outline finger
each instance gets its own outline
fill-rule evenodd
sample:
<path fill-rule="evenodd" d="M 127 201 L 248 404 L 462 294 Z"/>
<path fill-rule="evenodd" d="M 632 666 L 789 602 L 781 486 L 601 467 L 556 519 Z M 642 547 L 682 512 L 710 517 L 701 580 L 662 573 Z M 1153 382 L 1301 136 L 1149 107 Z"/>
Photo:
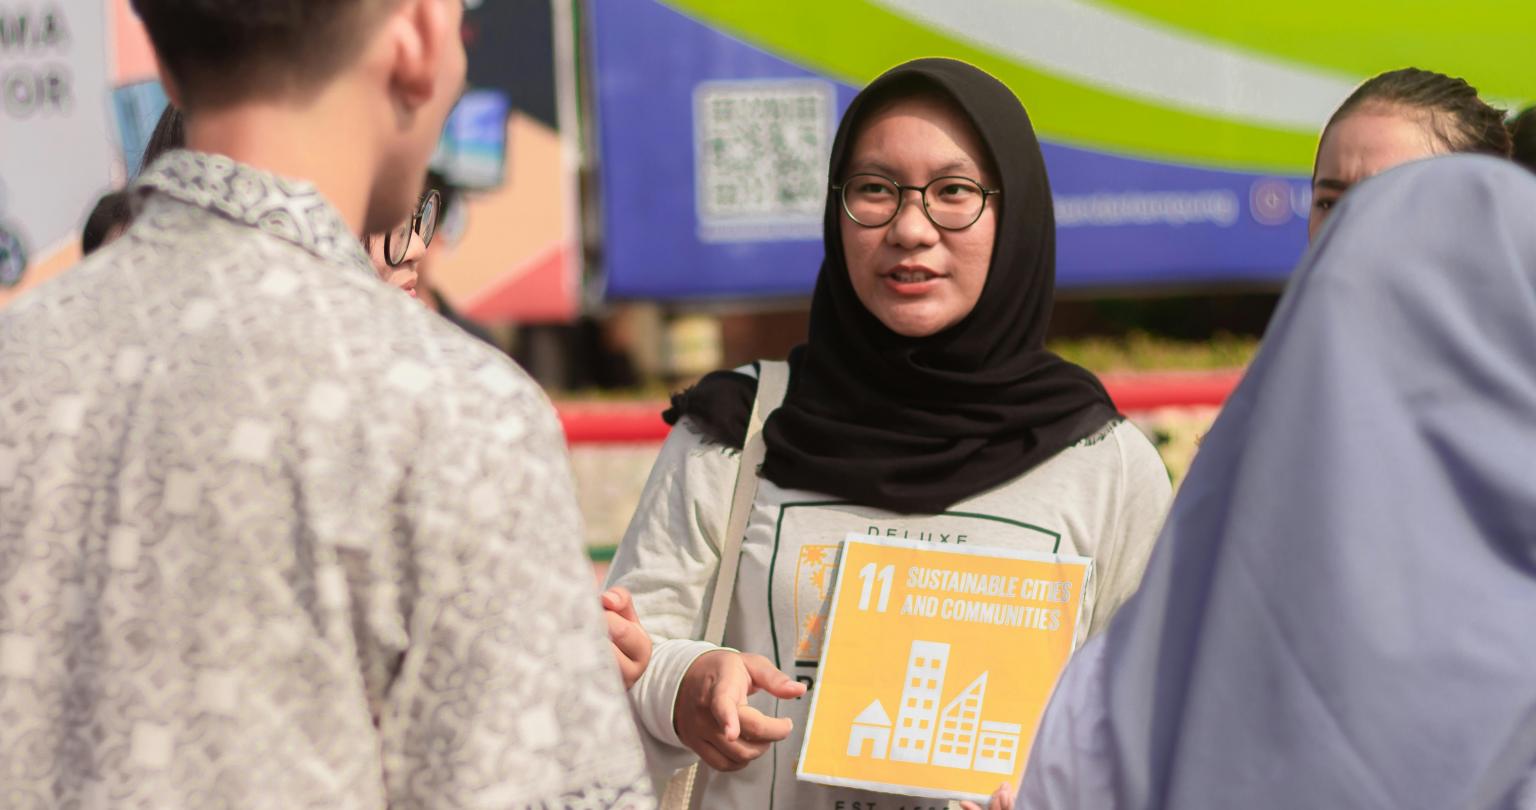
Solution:
<path fill-rule="evenodd" d="M 730 771 L 737 770 L 741 766 L 737 764 L 709 742 L 701 739 L 695 746 L 691 746 L 702 762 L 716 771 Z"/>
<path fill-rule="evenodd" d="M 969 801 L 961 801 L 960 806 L 961 810 L 982 810 L 976 803 Z"/>
<path fill-rule="evenodd" d="M 610 642 L 610 649 L 620 674 L 626 691 L 633 688 L 645 671 L 647 663 L 634 661 L 624 650 Z"/>
<path fill-rule="evenodd" d="M 989 804 L 989 810 L 1012 810 L 1015 806 L 1015 793 L 1012 785 L 1004 782 L 993 795 L 992 800 Z"/>
<path fill-rule="evenodd" d="M 648 658 L 649 639 L 639 625 L 610 612 L 605 614 L 609 639 L 616 648 L 632 661 L 640 662 Z"/>
<path fill-rule="evenodd" d="M 710 710 L 721 732 L 721 737 L 727 742 L 736 740 L 740 733 L 739 716 L 739 707 L 746 699 L 747 675 L 740 667 L 727 665 L 719 671 L 718 679 L 711 688 L 709 699 Z"/>
<path fill-rule="evenodd" d="M 634 605 L 632 596 L 628 590 L 621 586 L 616 586 L 606 590 L 603 594 L 603 606 L 607 609 L 632 622 L 639 623 L 639 619 Z"/>
<path fill-rule="evenodd" d="M 765 657 L 753 654 L 743 654 L 742 659 L 751 680 L 751 688 L 748 693 L 754 693 L 760 689 L 776 697 L 783 699 L 794 699 L 800 697 L 805 693 L 806 685 L 792 678 L 779 670 Z"/>
<path fill-rule="evenodd" d="M 624 657 L 621 652 L 614 648 L 616 661 L 626 690 L 631 689 L 644 673 L 645 669 L 642 665 L 636 663 Z"/>
<path fill-rule="evenodd" d="M 742 769 L 761 752 L 754 753 L 749 749 L 739 748 L 736 743 L 726 743 L 717 739 L 706 739 L 705 741 L 719 756 L 725 765 L 719 770 L 733 771 Z"/>
<path fill-rule="evenodd" d="M 768 751 L 772 743 L 765 741 L 748 740 L 744 735 L 735 741 L 726 741 L 716 738 L 707 741 L 728 759 L 742 767 L 759 757 Z"/>
<path fill-rule="evenodd" d="M 750 706 L 742 706 L 739 710 L 739 718 L 741 726 L 741 737 L 760 742 L 775 742 L 787 738 L 793 728 L 793 721 L 789 718 L 778 718 L 767 715 Z"/>
<path fill-rule="evenodd" d="M 610 649 L 617 664 L 623 670 L 632 666 L 638 666 L 637 662 L 621 647 L 610 639 Z"/>

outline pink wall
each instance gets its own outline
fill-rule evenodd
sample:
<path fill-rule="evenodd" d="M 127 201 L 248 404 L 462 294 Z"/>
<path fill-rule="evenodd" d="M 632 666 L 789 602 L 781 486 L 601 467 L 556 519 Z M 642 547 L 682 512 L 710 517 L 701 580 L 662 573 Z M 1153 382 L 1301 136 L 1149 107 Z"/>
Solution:
<path fill-rule="evenodd" d="M 115 53 L 113 80 L 114 85 L 122 85 L 157 77 L 157 70 L 152 49 L 144 29 L 133 12 L 127 0 L 105 0 L 109 20 L 114 34 L 112 42 Z"/>

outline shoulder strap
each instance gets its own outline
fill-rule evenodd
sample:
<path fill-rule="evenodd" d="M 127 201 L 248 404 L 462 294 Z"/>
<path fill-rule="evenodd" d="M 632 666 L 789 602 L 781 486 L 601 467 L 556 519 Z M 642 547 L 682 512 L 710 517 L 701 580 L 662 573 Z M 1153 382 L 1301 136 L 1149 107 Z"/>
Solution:
<path fill-rule="evenodd" d="M 766 417 L 783 401 L 788 381 L 788 364 L 782 361 L 760 361 L 757 391 L 741 453 L 726 531 L 721 540 L 721 558 L 708 608 L 704 640 L 716 645 L 721 645 L 738 574 L 742 542 L 758 486 L 758 470 L 765 456 L 766 448 L 761 432 Z M 660 801 L 661 810 L 699 810 L 702 794 L 697 783 L 702 766 L 696 763 L 673 774 Z"/>
<path fill-rule="evenodd" d="M 757 392 L 741 454 L 726 532 L 722 538 L 720 565 L 708 611 L 704 640 L 717 645 L 721 644 L 737 577 L 742 543 L 758 485 L 758 470 L 767 452 L 761 429 L 767 417 L 783 400 L 787 388 L 789 368 L 787 362 L 763 360 L 759 364 Z"/>

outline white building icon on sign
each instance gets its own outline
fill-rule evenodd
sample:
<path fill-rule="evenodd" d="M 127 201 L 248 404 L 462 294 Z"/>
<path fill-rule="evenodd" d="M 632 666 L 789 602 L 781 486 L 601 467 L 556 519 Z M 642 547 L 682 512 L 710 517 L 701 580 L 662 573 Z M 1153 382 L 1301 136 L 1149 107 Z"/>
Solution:
<path fill-rule="evenodd" d="M 950 644 L 917 640 L 911 644 L 896 724 L 876 698 L 852 722 L 847 748 L 848 757 L 866 757 L 1007 775 L 1015 773 L 1023 730 L 1021 724 L 982 720 L 989 675 L 985 670 L 938 711 L 951 651 Z"/>
<path fill-rule="evenodd" d="M 932 764 L 948 767 L 970 769 L 981 724 L 981 711 L 984 700 L 988 674 L 984 672 L 946 705 L 941 715 L 939 737 Z"/>
<path fill-rule="evenodd" d="M 848 744 L 847 755 L 853 757 L 864 756 L 863 751 L 866 742 L 871 743 L 871 759 L 886 759 L 888 752 L 893 724 L 879 701 L 875 699 L 854 721 Z"/>
<path fill-rule="evenodd" d="M 973 766 L 974 770 L 1007 775 L 1014 773 L 1022 731 L 1021 724 L 986 721 L 981 724 L 978 748 Z"/>
<path fill-rule="evenodd" d="M 918 763 L 928 763 L 932 752 L 932 742 L 937 726 L 938 707 L 950 652 L 950 644 L 915 640 L 911 646 L 895 733 L 895 746 L 890 758 L 896 761 Z"/>

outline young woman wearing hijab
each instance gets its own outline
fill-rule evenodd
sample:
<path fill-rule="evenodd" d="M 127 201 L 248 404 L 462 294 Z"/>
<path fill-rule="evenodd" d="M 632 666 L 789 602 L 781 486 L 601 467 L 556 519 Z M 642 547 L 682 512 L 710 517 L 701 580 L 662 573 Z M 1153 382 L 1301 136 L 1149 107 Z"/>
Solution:
<path fill-rule="evenodd" d="M 1509 158 L 1513 142 L 1504 122 L 1505 111 L 1492 107 L 1479 98 L 1477 90 L 1462 79 L 1416 68 L 1406 68 L 1377 75 L 1357 88 L 1335 112 L 1322 132 L 1313 175 L 1313 197 L 1309 222 L 1309 238 L 1314 238 L 1334 205 L 1351 186 L 1375 174 L 1406 162 L 1446 153 L 1476 153 Z"/>
<path fill-rule="evenodd" d="M 610 571 L 610 584 L 628 588 L 644 628 L 658 641 L 632 692 L 658 777 L 701 757 L 698 807 L 821 809 L 940 806 L 944 803 L 798 782 L 794 776 L 817 662 L 836 549 L 848 532 L 1034 551 L 1058 551 L 1094 558 L 1096 583 L 1083 613 L 1086 634 L 1098 631 L 1137 585 L 1170 495 L 1169 477 L 1150 442 L 1118 415 L 1097 378 L 1042 348 L 1055 286 L 1052 199 L 1041 154 L 1025 109 L 1007 87 L 975 67 L 951 60 L 925 59 L 900 65 L 873 81 L 848 107 L 833 146 L 824 233 L 826 253 L 814 294 L 808 342 L 791 353 L 787 396 L 765 422 L 766 455 L 747 527 L 724 641 L 732 650 L 699 642 L 707 596 L 720 564 L 721 541 L 756 385 L 753 373 L 717 372 L 674 401 L 671 431 Z"/>
<path fill-rule="evenodd" d="M 1455 156 L 1402 166 L 1364 184 L 1343 201 L 1291 282 L 1258 357 L 1210 431 L 1175 503 L 1142 588 L 1110 629 L 1073 658 L 1040 725 L 1019 801 L 1031 810 L 1205 808 L 1503 808 L 1520 780 L 1536 773 L 1536 639 L 1528 619 L 1536 614 L 1536 372 L 1530 363 L 1536 323 L 1536 178 L 1507 161 Z"/>

